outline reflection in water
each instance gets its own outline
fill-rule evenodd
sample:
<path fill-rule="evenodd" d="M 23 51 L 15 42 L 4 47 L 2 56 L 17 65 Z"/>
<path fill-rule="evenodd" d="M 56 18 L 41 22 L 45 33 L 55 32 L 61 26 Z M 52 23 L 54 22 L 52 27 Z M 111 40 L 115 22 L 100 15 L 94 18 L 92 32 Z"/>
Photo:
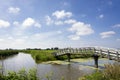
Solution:
<path fill-rule="evenodd" d="M 3 61 L 4 71 L 5 75 L 7 72 L 8 71 L 17 71 L 22 69 L 23 68 L 27 69 L 28 71 L 28 69 L 36 67 L 37 69 L 37 76 L 40 78 L 42 78 L 42 80 L 48 80 L 45 78 L 48 74 L 48 76 L 51 76 L 52 80 L 60 80 L 63 76 L 65 80 L 78 80 L 78 78 L 84 75 L 89 74 L 95 71 L 94 69 L 88 67 L 88 66 L 92 66 L 94 65 L 94 61 L 92 60 L 84 62 L 71 62 L 71 64 L 64 64 L 60 65 L 50 64 L 36 64 L 34 60 L 33 59 L 30 54 L 19 53 L 19 54 L 12 56 L 9 57 L 4 59 Z M 101 65 L 108 63 L 114 63 L 114 61 L 110 60 L 99 60 L 99 68 L 103 67 Z M 2 60 L 0 60 L 0 65 L 2 65 Z"/>
<path fill-rule="evenodd" d="M 95 70 L 85 67 L 82 66 L 82 65 L 74 64 L 75 63 L 68 65 L 56 65 L 46 64 L 48 65 L 44 64 L 39 64 L 37 68 L 38 70 L 38 76 L 42 77 L 40 78 L 45 77 L 45 74 L 47 74 L 51 72 L 53 72 L 53 74 L 52 79 L 55 80 L 60 80 L 62 76 L 63 77 L 64 77 L 65 80 L 78 80 L 79 77 L 84 75 L 87 74 L 91 73 Z M 45 80 L 47 79 L 42 79 Z"/>
<path fill-rule="evenodd" d="M 8 71 L 18 71 L 22 69 L 23 68 L 27 69 L 27 70 L 31 68 L 35 67 L 35 65 L 36 65 L 34 60 L 33 59 L 30 54 L 19 53 L 19 54 L 9 57 L 3 60 L 3 65 L 4 69 L 3 67 L 5 75 Z M 0 65 L 2 65 L 2 61 L 0 61 Z"/>

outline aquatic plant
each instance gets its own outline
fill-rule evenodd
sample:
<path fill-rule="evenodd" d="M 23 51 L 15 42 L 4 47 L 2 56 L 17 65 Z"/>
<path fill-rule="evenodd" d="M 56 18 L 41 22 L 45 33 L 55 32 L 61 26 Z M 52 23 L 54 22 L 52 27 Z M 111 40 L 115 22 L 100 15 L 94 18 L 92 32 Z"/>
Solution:
<path fill-rule="evenodd" d="M 6 75 L 0 74 L 0 80 L 38 80 L 36 73 L 36 69 L 30 69 L 28 72 L 24 69 L 21 70 L 17 72 L 13 72 L 13 71 L 7 73 L 9 74 Z"/>
<path fill-rule="evenodd" d="M 116 63 L 112 64 L 108 64 L 110 65 L 106 64 L 105 67 L 105 69 L 103 73 L 104 78 L 107 80 L 120 80 L 120 64 L 119 63 Z"/>
<path fill-rule="evenodd" d="M 115 63 L 113 64 L 107 64 L 106 63 L 105 68 L 102 72 L 98 71 L 90 75 L 85 76 L 79 79 L 80 80 L 120 80 L 120 64 L 119 63 Z"/>

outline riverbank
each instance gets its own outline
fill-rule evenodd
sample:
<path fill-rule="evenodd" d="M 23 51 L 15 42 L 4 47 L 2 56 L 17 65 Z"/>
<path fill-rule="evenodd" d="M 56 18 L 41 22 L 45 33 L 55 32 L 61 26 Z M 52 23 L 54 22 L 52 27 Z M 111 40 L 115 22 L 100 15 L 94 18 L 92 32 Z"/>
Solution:
<path fill-rule="evenodd" d="M 53 56 L 53 54 L 52 53 L 56 51 L 54 50 L 23 50 L 20 52 L 24 52 L 28 54 L 32 54 L 31 55 L 37 64 L 38 63 L 39 63 L 47 61 L 52 61 L 57 59 Z"/>
<path fill-rule="evenodd" d="M 94 69 L 98 69 L 99 68 L 95 68 L 94 65 L 94 59 L 92 58 L 81 58 L 77 59 L 71 59 L 71 62 L 69 62 L 66 60 L 62 61 L 64 60 L 60 60 L 50 61 L 40 63 L 42 64 L 48 64 L 61 65 L 75 64 L 77 64 L 82 65 L 86 67 Z M 103 69 L 104 65 L 104 64 L 109 63 L 109 60 L 105 58 L 100 58 L 99 61 L 99 67 L 101 68 L 102 67 Z M 113 63 L 115 62 L 110 61 Z M 88 64 L 88 65 L 87 66 L 87 64 Z"/>
<path fill-rule="evenodd" d="M 76 59 L 71 59 L 71 62 L 68 62 L 67 58 L 66 60 L 55 60 L 42 62 L 38 64 L 37 65 L 37 70 L 38 74 L 37 72 L 38 77 L 41 77 L 38 79 L 45 78 L 46 78 L 46 75 L 48 75 L 47 78 L 49 78 L 49 74 L 47 73 L 52 72 L 53 72 L 53 74 L 50 78 L 54 80 L 61 79 L 61 77 L 64 77 L 64 80 L 79 80 L 77 79 L 85 75 L 89 75 L 91 74 L 102 67 L 104 67 L 104 64 L 112 63 L 110 64 L 114 63 L 112 61 L 114 60 L 110 60 L 103 58 L 99 58 L 99 68 L 97 69 L 94 67 L 94 62 L 93 58 L 78 58 Z M 7 60 L 3 61 L 5 65 L 4 65 L 7 71 L 9 67 L 9 70 L 13 70 L 12 69 L 16 71 L 19 67 L 19 71 L 22 67 L 22 66 L 26 67 L 28 70 L 28 67 L 36 66 L 36 64 L 34 60 L 33 59 L 30 54 L 20 53 L 19 54 L 10 58 L 7 58 Z M 14 73 L 16 74 L 15 77 L 12 75 L 10 75 L 17 79 L 16 76 L 18 77 L 19 75 L 19 73 Z M 101 69 L 104 70 L 106 68 Z M 96 73 L 95 73 L 96 75 L 98 74 Z M 97 80 L 96 77 L 95 79 Z M 85 80 L 87 79 L 82 79 Z"/>
<path fill-rule="evenodd" d="M 78 79 L 81 80 L 120 80 L 120 64 L 119 63 L 116 63 L 112 64 L 105 64 L 105 69 L 101 72 L 102 71 L 97 71 L 90 75 L 87 75 L 81 78 Z"/>
<path fill-rule="evenodd" d="M 24 52 L 32 55 L 33 59 L 37 62 L 35 63 L 39 63 L 47 61 L 61 60 L 67 60 L 68 59 L 67 55 L 57 57 L 57 58 L 52 54 L 55 52 L 57 52 L 57 50 L 23 50 L 20 52 Z M 80 53 L 82 54 L 78 55 L 71 55 L 71 59 L 75 59 L 80 58 L 84 59 L 91 58 L 91 57 L 93 54 L 93 52 L 92 52 L 88 50 L 89 51 L 84 51 Z"/>
<path fill-rule="evenodd" d="M 12 55 L 18 54 L 19 51 L 17 50 L 0 50 L 0 59 L 11 56 Z"/>

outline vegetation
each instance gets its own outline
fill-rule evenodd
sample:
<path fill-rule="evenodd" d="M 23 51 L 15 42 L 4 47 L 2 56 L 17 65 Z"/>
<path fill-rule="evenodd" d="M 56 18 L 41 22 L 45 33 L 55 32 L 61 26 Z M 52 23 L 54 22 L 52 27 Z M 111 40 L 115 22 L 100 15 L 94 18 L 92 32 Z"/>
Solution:
<path fill-rule="evenodd" d="M 120 64 L 116 63 L 112 64 L 109 64 L 105 65 L 105 70 L 101 72 L 99 71 L 96 72 L 90 75 L 85 76 L 79 79 L 80 80 L 120 80 Z"/>
<path fill-rule="evenodd" d="M 56 59 L 53 55 L 52 53 L 56 51 L 54 50 L 25 50 L 21 52 L 25 52 L 31 54 L 33 58 L 34 58 L 37 63 L 45 61 L 49 61 L 56 60 Z"/>
<path fill-rule="evenodd" d="M 0 50 L 0 57 L 3 58 L 1 57 L 6 57 L 11 55 L 18 54 L 19 51 L 17 50 Z"/>
<path fill-rule="evenodd" d="M 32 55 L 32 56 L 35 60 L 37 63 L 45 61 L 49 61 L 58 60 L 63 60 L 68 59 L 67 55 L 59 56 L 60 57 L 56 57 L 51 53 L 58 52 L 56 51 L 60 48 L 54 47 L 56 48 L 50 48 L 52 49 L 49 48 L 48 50 L 48 48 L 44 50 L 40 49 L 39 50 L 37 49 L 32 49 L 22 50 L 22 52 L 28 53 Z M 80 55 L 71 55 L 71 59 L 78 58 L 89 58 L 93 55 L 93 51 L 89 50 L 84 50 L 86 51 L 81 51 Z"/>
<path fill-rule="evenodd" d="M 38 80 L 38 79 L 36 75 L 36 69 L 30 69 L 28 72 L 23 69 L 18 72 L 9 72 L 8 75 L 5 76 L 5 75 L 0 74 L 0 80 Z"/>

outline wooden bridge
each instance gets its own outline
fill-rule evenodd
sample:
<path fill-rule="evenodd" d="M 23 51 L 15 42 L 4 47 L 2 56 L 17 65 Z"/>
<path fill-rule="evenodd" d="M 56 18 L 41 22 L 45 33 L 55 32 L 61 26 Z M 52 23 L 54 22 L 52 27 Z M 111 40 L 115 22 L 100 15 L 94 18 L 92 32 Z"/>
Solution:
<path fill-rule="evenodd" d="M 67 55 L 68 59 L 68 60 L 70 63 L 71 55 L 77 55 L 86 54 L 92 52 L 90 53 L 94 53 L 102 57 L 105 57 L 111 60 L 115 60 L 120 61 L 120 50 L 110 48 L 96 47 L 86 47 L 82 48 L 67 48 L 61 49 L 54 53 L 54 56 L 57 57 L 65 55 Z"/>

